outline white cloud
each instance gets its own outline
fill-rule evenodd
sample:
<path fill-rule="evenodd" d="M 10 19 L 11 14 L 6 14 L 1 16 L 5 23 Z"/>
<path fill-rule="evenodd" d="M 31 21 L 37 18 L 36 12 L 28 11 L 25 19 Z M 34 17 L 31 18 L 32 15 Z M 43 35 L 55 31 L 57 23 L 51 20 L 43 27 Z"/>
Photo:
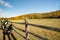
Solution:
<path fill-rule="evenodd" d="M 0 8 L 0 17 L 6 17 L 6 12 L 3 12 L 5 11 Z"/>
<path fill-rule="evenodd" d="M 0 18 L 3 17 L 3 18 L 6 17 L 11 17 L 11 14 L 10 16 L 8 12 L 3 10 L 3 9 L 0 8 Z"/>
<path fill-rule="evenodd" d="M 12 5 L 9 3 L 2 0 L 0 0 L 0 4 L 10 8 L 12 8 Z"/>
<path fill-rule="evenodd" d="M 0 7 L 0 17 L 3 17 L 3 11 Z"/>

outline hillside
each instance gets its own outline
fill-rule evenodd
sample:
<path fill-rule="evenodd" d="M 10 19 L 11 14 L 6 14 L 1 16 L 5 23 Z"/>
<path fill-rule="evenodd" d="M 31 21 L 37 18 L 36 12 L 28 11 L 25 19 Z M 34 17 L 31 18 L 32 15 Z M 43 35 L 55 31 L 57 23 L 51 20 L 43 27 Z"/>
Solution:
<path fill-rule="evenodd" d="M 37 13 L 27 14 L 15 17 L 8 18 L 9 20 L 13 20 L 11 19 L 15 20 L 24 19 L 28 18 L 26 19 L 44 19 L 48 18 L 46 19 L 51 18 L 60 18 L 60 10 L 58 10 L 58 11 L 46 13 Z M 6 18 L 6 19 L 7 19 L 7 18 Z"/>

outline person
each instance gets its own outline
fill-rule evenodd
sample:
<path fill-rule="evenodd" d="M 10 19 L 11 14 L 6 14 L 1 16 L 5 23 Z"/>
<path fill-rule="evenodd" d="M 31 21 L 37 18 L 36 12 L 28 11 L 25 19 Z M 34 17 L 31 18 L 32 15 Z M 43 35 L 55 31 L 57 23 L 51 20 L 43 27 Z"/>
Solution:
<path fill-rule="evenodd" d="M 9 39 L 10 40 L 11 40 L 10 35 L 12 34 L 12 30 L 13 30 L 12 24 L 11 24 L 7 27 L 9 28 L 5 28 L 7 29 L 3 31 L 3 36 L 4 40 L 5 40 L 5 35 L 7 35 Z"/>
<path fill-rule="evenodd" d="M 7 29 L 8 34 L 11 34 L 13 29 L 13 27 L 11 23 Z"/>
<path fill-rule="evenodd" d="M 3 40 L 5 40 L 6 28 L 7 23 L 8 25 L 8 21 L 5 19 L 4 18 L 1 22 L 1 27 L 3 31 Z"/>
<path fill-rule="evenodd" d="M 8 22 L 6 19 L 3 19 L 2 22 L 2 29 L 5 30 L 6 28 L 6 24 L 7 26 Z"/>

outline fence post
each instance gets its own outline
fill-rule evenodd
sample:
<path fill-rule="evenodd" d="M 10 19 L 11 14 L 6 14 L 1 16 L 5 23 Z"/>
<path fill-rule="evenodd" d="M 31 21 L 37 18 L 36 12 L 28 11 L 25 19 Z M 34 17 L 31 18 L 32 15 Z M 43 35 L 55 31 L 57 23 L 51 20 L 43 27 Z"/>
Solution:
<path fill-rule="evenodd" d="M 26 40 L 28 40 L 28 29 L 27 20 L 25 18 L 25 28 L 26 36 Z"/>

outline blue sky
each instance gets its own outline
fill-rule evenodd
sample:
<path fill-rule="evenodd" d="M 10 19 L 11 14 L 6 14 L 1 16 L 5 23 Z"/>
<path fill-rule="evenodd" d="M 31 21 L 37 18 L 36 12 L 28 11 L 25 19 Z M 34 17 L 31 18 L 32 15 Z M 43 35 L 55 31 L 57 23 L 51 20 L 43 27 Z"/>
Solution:
<path fill-rule="evenodd" d="M 21 15 L 32 13 L 38 13 L 45 12 L 49 12 L 53 11 L 60 10 L 60 0 L 0 0 L 0 17 L 8 17 Z"/>

